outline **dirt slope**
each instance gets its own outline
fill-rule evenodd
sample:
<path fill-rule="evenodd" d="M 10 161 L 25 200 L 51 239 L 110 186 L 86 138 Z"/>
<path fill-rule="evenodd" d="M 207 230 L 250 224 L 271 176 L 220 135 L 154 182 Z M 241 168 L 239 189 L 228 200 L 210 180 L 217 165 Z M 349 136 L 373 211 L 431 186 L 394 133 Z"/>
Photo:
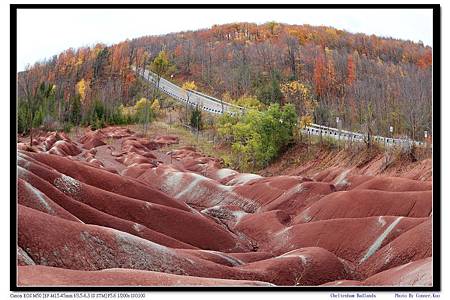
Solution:
<path fill-rule="evenodd" d="M 48 286 L 79 285 L 108 286 L 121 285 L 140 286 L 264 286 L 281 285 L 290 286 L 337 285 L 432 285 L 432 198 L 431 167 L 424 161 L 403 168 L 391 167 L 382 169 L 377 154 L 363 163 L 354 157 L 352 163 L 341 153 L 333 157 L 324 152 L 312 159 L 288 168 L 273 165 L 264 172 L 273 172 L 276 176 L 242 173 L 222 167 L 219 159 L 207 156 L 188 146 L 169 151 L 166 145 L 177 145 L 177 136 L 158 136 L 148 139 L 126 128 L 110 127 L 96 131 L 86 131 L 77 141 L 59 133 L 45 133 L 38 137 L 32 148 L 23 143 L 18 143 L 18 243 L 17 248 L 18 284 L 26 286 Z"/>

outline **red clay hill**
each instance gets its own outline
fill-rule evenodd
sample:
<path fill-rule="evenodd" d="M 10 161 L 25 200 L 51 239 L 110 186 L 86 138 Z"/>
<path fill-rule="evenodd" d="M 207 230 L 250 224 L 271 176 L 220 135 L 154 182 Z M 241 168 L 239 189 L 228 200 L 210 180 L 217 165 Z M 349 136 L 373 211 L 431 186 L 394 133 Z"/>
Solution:
<path fill-rule="evenodd" d="M 21 142 L 17 144 L 18 192 L 18 238 L 17 253 L 18 285 L 25 286 L 279 286 L 411 286 L 429 286 L 433 284 L 432 269 L 432 181 L 364 174 L 354 169 L 330 168 L 315 174 L 301 173 L 268 177 L 222 168 L 220 159 L 205 156 L 190 147 L 180 147 L 170 152 L 164 146 L 178 143 L 177 136 L 158 136 L 150 140 L 126 128 L 109 127 L 101 130 L 84 132 L 79 139 L 73 140 L 64 134 L 53 132 L 38 136 L 32 146 Z"/>

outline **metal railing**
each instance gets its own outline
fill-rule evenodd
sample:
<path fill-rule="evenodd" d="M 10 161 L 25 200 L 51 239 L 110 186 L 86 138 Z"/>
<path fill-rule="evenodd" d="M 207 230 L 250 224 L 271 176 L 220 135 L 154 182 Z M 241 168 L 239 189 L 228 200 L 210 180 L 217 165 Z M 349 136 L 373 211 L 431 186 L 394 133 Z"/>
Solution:
<path fill-rule="evenodd" d="M 362 142 L 367 141 L 367 135 L 365 134 L 343 130 L 338 130 L 340 129 L 320 125 L 314 124 L 310 125 L 301 130 L 307 134 L 320 136 L 320 135 L 333 138 L 344 141 L 357 142 Z M 395 145 L 403 147 L 411 147 L 411 145 L 420 146 L 426 146 L 425 142 L 419 141 L 414 141 L 410 139 L 404 139 L 392 138 L 375 135 L 370 135 L 371 141 L 389 146 L 393 146 Z"/>
<path fill-rule="evenodd" d="M 162 85 L 160 80 L 159 89 L 169 96 L 177 100 L 188 104 L 193 107 L 198 107 L 206 112 L 214 114 L 223 114 L 224 111 L 233 115 L 238 111 L 242 113 L 246 110 L 244 107 L 238 106 L 194 90 L 188 90 L 187 92 L 195 95 L 199 98 L 203 98 L 206 102 L 211 101 L 224 107 L 222 112 L 222 108 L 218 109 L 211 107 L 205 106 L 205 101 L 197 102 L 191 101 L 186 98 L 181 97 L 170 91 Z M 354 142 L 362 142 L 367 141 L 367 135 L 362 133 L 349 131 L 317 124 L 311 124 L 302 130 L 305 134 L 330 137 L 338 140 Z M 426 143 L 421 141 L 414 141 L 410 139 L 406 139 L 392 138 L 375 135 L 371 135 L 371 141 L 388 146 L 393 146 L 397 145 L 402 147 L 421 146 L 426 146 Z M 157 76 L 158 75 L 148 70 L 143 70 L 147 73 L 147 77 L 133 66 L 133 70 L 139 75 L 156 86 L 158 83 Z M 168 85 L 173 89 L 178 90 L 179 94 L 186 94 L 186 90 L 161 77 L 160 78 L 163 83 Z"/>

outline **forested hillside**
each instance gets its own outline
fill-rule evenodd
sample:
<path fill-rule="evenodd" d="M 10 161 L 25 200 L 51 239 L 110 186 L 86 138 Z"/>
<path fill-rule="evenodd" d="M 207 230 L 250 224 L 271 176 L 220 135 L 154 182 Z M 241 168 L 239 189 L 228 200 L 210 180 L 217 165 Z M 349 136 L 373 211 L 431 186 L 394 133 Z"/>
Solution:
<path fill-rule="evenodd" d="M 343 120 L 343 128 L 359 131 L 370 130 L 375 134 L 389 135 L 389 126 L 394 126 L 394 135 L 406 135 L 414 139 L 422 139 L 424 129 L 431 133 L 432 103 L 432 49 L 422 44 L 361 34 L 354 34 L 328 27 L 317 27 L 305 25 L 288 25 L 272 22 L 261 25 L 246 23 L 238 23 L 214 26 L 208 29 L 155 36 L 148 36 L 122 42 L 113 46 L 98 45 L 76 49 L 69 49 L 44 61 L 37 63 L 18 75 L 19 107 L 26 111 L 26 101 L 40 93 L 50 95 L 53 103 L 46 105 L 51 114 L 43 113 L 43 117 L 51 115 L 59 122 L 91 122 L 92 112 L 101 107 L 105 116 L 115 115 L 120 105 L 133 105 L 144 96 L 149 97 L 148 91 L 132 71 L 130 66 L 149 67 L 162 50 L 166 54 L 171 66 L 165 70 L 165 75 L 180 84 L 193 80 L 200 90 L 226 100 L 237 99 L 245 95 L 255 97 L 263 103 L 293 103 L 299 116 L 310 115 L 314 123 L 336 126 L 336 116 Z"/>

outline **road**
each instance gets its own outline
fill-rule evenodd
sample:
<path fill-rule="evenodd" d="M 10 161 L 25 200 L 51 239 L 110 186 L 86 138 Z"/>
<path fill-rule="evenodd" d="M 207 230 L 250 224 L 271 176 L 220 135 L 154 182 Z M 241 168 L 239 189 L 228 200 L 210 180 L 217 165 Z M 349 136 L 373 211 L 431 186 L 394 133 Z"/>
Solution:
<path fill-rule="evenodd" d="M 214 114 L 222 114 L 226 112 L 233 114 L 245 111 L 245 108 L 234 105 L 208 95 L 192 90 L 185 90 L 162 77 L 161 76 L 159 84 L 159 89 L 166 94 L 179 101 L 194 107 L 198 106 L 201 109 L 206 112 Z M 348 131 L 316 124 L 312 124 L 306 127 L 302 130 L 306 134 L 325 137 L 345 141 L 363 142 L 367 136 L 361 133 Z M 372 140 L 377 143 L 387 146 L 393 146 L 410 147 L 413 143 L 417 146 L 423 146 L 426 144 L 421 141 L 413 141 L 409 139 L 400 139 L 378 136 L 372 136 Z M 158 76 L 153 72 L 146 70 L 142 71 L 142 69 L 137 70 L 133 66 L 133 70 L 146 80 L 157 86 L 158 84 Z"/>
<path fill-rule="evenodd" d="M 180 87 L 161 77 L 159 84 L 159 89 L 166 94 L 179 101 L 194 107 L 198 106 L 201 109 L 206 112 L 216 114 L 221 114 L 227 112 L 234 114 L 240 111 L 244 111 L 245 109 L 241 107 L 227 103 L 215 98 L 208 95 L 203 94 L 199 92 L 191 90 L 185 90 Z M 143 71 L 139 70 L 139 75 L 156 86 L 158 81 L 157 75 L 147 70 Z"/>

